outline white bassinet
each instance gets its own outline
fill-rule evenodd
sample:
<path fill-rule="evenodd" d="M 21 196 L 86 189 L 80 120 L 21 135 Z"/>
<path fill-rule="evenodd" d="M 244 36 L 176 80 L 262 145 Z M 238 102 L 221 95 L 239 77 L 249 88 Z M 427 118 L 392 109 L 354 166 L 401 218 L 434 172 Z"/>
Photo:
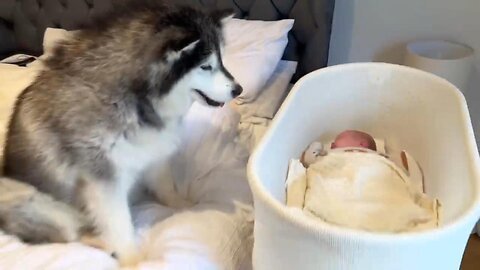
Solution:
<path fill-rule="evenodd" d="M 342 269 L 351 270 L 396 269 L 400 270 L 459 269 L 462 257 L 469 235 L 480 213 L 480 176 L 479 157 L 467 107 L 464 97 L 453 85 L 438 77 L 412 68 L 382 63 L 359 63 L 331 67 L 313 72 L 304 77 L 296 84 L 287 98 L 262 141 L 249 161 L 249 181 L 254 195 L 255 217 L 253 264 L 255 270 L 297 270 L 318 269 L 333 270 Z M 346 129 L 361 129 L 377 137 L 387 138 L 392 147 L 409 151 L 423 167 L 427 193 L 440 200 L 443 206 L 443 223 L 440 228 L 424 232 L 397 234 L 378 234 L 352 230 L 323 223 L 305 216 L 301 212 L 285 207 L 285 180 L 289 159 L 298 157 L 309 143 L 321 136 L 328 138 Z"/>

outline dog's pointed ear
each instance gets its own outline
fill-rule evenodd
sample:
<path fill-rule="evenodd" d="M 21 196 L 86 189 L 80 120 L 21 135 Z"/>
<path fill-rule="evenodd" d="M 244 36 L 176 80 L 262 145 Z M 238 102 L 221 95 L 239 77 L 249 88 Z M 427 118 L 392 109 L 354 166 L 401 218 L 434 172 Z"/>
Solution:
<path fill-rule="evenodd" d="M 233 9 L 223 9 L 221 10 L 215 10 L 211 12 L 211 17 L 212 15 L 213 20 L 219 24 L 223 25 L 235 16 L 235 13 Z"/>
<path fill-rule="evenodd" d="M 192 51 L 196 48 L 200 41 L 200 39 L 191 37 L 187 38 L 188 37 L 183 37 L 176 40 L 172 40 L 164 45 L 161 50 L 156 53 L 160 58 L 162 58 L 168 62 L 172 61 L 179 58 L 183 55 Z"/>
<path fill-rule="evenodd" d="M 180 52 L 188 52 L 193 50 L 199 42 L 201 40 L 197 39 L 194 41 L 189 43 L 185 46 L 178 51 Z"/>
<path fill-rule="evenodd" d="M 166 48 L 168 51 L 172 51 L 177 53 L 186 52 L 192 51 L 198 44 L 200 40 L 198 37 L 189 36 L 189 37 L 185 36 L 181 36 L 171 40 L 171 41 L 166 44 Z"/>

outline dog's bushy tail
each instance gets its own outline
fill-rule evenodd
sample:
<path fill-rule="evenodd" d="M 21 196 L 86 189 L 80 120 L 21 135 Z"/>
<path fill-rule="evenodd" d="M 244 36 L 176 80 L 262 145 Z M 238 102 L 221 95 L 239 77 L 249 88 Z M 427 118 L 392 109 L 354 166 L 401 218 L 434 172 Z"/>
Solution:
<path fill-rule="evenodd" d="M 87 227 L 87 223 L 85 218 L 78 210 L 71 206 L 62 202 L 56 200 L 46 194 L 39 191 L 34 187 L 28 184 L 5 177 L 0 177 L 0 229 L 6 233 L 15 235 L 26 242 L 33 243 L 56 242 L 69 242 L 78 240 Z"/>

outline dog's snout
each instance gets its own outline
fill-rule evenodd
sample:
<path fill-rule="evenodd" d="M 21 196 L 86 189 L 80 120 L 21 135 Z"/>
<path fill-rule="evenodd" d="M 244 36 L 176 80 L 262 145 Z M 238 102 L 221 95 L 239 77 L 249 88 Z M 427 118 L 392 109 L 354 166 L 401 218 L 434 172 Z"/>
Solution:
<path fill-rule="evenodd" d="M 237 97 L 242 93 L 243 89 L 239 84 L 235 84 L 234 88 L 231 93 L 233 98 Z"/>

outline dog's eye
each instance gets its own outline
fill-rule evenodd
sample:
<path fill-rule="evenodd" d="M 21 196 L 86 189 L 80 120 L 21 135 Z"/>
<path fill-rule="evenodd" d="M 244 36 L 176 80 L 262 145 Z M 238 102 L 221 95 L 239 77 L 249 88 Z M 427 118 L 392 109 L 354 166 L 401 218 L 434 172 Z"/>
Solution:
<path fill-rule="evenodd" d="M 203 70 L 209 71 L 212 70 L 212 66 L 210 65 L 202 65 L 201 68 Z"/>

